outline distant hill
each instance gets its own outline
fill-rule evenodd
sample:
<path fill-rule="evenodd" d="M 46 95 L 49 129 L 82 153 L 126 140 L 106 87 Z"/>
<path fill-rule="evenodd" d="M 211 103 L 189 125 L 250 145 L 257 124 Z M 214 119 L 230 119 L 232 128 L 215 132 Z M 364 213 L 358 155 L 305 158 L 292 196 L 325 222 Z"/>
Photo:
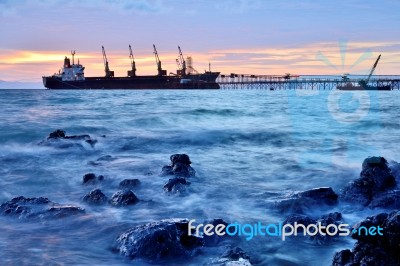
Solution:
<path fill-rule="evenodd" d="M 0 80 L 0 89 L 44 89 L 44 87 L 42 83 L 36 82 L 11 82 Z"/>

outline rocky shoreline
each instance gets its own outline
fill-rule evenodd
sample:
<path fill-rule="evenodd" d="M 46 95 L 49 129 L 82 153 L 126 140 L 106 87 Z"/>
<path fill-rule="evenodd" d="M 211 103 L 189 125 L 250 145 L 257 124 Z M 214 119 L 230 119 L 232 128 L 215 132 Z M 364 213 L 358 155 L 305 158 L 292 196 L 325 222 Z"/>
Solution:
<path fill-rule="evenodd" d="M 376 211 L 376 215 L 370 216 L 351 226 L 351 236 L 356 242 L 352 250 L 346 249 L 339 251 L 332 255 L 332 265 L 339 266 L 374 265 L 400 265 L 400 191 L 399 168 L 390 166 L 384 157 L 369 157 L 364 160 L 360 176 L 336 192 L 330 187 L 311 188 L 305 191 L 294 192 L 289 195 L 279 195 L 271 207 L 280 215 L 284 224 L 300 223 L 306 225 L 319 223 L 323 225 L 338 224 L 344 221 L 346 217 L 341 212 L 331 211 L 341 203 L 347 203 L 358 208 L 366 208 Z M 189 235 L 189 217 L 184 218 L 171 218 L 135 226 L 116 236 L 114 243 L 110 243 L 113 251 L 132 260 L 139 259 L 153 263 L 169 264 L 178 259 L 184 261 L 208 252 L 209 247 L 221 247 L 220 256 L 211 261 L 209 265 L 257 265 L 257 261 L 249 256 L 240 246 L 240 239 L 224 236 L 206 237 L 203 228 L 200 235 Z M 55 219 L 68 219 L 68 217 L 86 214 L 85 208 L 68 204 L 57 204 L 45 197 L 30 198 L 23 196 L 18 196 L 0 205 L 0 214 L 14 219 L 39 221 Z M 135 189 L 142 184 L 139 179 L 122 179 L 114 194 L 106 195 L 96 186 L 105 180 L 105 176 L 87 172 L 82 178 L 82 185 L 91 190 L 81 198 L 82 204 L 91 205 L 108 205 L 115 208 L 124 208 L 135 205 L 141 201 L 135 193 Z M 196 182 L 190 180 L 196 176 L 196 171 L 192 168 L 189 156 L 185 154 L 172 154 L 170 158 L 170 165 L 163 166 L 158 177 L 165 178 L 165 185 L 154 191 L 163 191 L 168 196 L 184 196 L 191 191 L 191 186 L 196 186 Z M 92 148 L 98 142 L 89 135 L 67 136 L 63 130 L 56 130 L 38 145 L 53 145 L 59 149 L 89 144 Z M 307 238 L 315 245 L 327 245 L 339 237 L 318 234 Z M 361 236 L 355 233 L 361 227 L 369 227 L 378 226 L 383 229 L 384 235 L 375 235 Z M 229 217 L 215 218 L 210 224 L 227 224 Z M 316 209 L 325 214 L 316 218 L 311 210 Z M 300 236 L 293 241 L 304 241 Z"/>

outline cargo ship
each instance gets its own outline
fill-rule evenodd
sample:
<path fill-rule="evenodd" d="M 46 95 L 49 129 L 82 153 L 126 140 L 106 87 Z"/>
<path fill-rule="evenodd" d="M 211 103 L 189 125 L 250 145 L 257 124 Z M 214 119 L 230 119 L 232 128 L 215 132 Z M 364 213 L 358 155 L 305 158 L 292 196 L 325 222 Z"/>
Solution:
<path fill-rule="evenodd" d="M 114 77 L 114 71 L 110 70 L 108 61 L 104 47 L 102 47 L 103 59 L 105 72 L 105 76 L 97 77 L 85 77 L 84 73 L 85 67 L 79 63 L 75 64 L 74 59 L 75 51 L 71 51 L 72 59 L 72 65 L 70 58 L 65 57 L 63 66 L 59 73 L 49 76 L 42 76 L 44 86 L 48 89 L 82 89 L 86 90 L 95 89 L 102 89 L 106 90 L 113 89 L 220 89 L 219 84 L 215 81 L 221 72 L 212 72 L 209 65 L 209 70 L 202 73 L 197 72 L 192 66 L 191 58 L 187 57 L 188 63 L 188 67 L 186 61 L 179 46 L 178 45 L 179 57 L 176 61 L 178 68 L 177 72 L 167 75 L 167 71 L 162 69 L 161 61 L 160 61 L 156 47 L 153 45 L 158 74 L 156 75 L 146 75 L 140 76 L 136 75 L 136 64 L 133 55 L 131 46 L 129 44 L 129 56 L 131 64 L 131 69 L 127 71 L 127 76 L 123 77 Z"/>
<path fill-rule="evenodd" d="M 359 80 L 358 85 L 354 85 L 350 82 L 346 83 L 345 85 L 337 86 L 337 89 L 340 90 L 350 91 L 357 90 L 381 90 L 386 91 L 391 90 L 391 86 L 389 85 L 380 85 L 374 86 L 368 85 L 368 84 L 373 73 L 374 72 L 381 57 L 381 55 L 379 55 L 372 68 L 366 80 Z M 344 77 L 345 81 L 347 79 L 347 75 L 345 75 Z"/>

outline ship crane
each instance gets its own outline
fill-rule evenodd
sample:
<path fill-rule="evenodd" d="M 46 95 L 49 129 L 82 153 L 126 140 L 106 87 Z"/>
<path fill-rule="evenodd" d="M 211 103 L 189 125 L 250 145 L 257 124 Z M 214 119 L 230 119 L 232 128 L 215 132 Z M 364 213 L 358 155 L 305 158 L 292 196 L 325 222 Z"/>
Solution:
<path fill-rule="evenodd" d="M 129 50 L 130 54 L 129 56 L 131 63 L 131 70 L 128 71 L 128 76 L 131 77 L 135 77 L 136 75 L 136 65 L 134 59 L 132 49 L 130 44 L 129 46 Z"/>
<path fill-rule="evenodd" d="M 106 52 L 105 51 L 104 46 L 102 46 L 103 59 L 105 70 L 105 77 L 114 77 L 114 71 L 110 71 L 108 61 L 106 56 Z"/>
<path fill-rule="evenodd" d="M 178 58 L 177 60 L 176 58 L 176 62 L 179 70 L 183 67 L 182 66 Z"/>
<path fill-rule="evenodd" d="M 371 77 L 375 70 L 380 59 L 381 55 L 382 54 L 380 54 L 374 64 L 366 80 L 363 80 L 359 81 L 359 85 L 363 87 L 367 87 Z"/>
<path fill-rule="evenodd" d="M 153 43 L 154 53 L 155 57 L 157 66 L 158 74 L 160 76 L 165 76 L 167 73 L 167 71 L 162 69 L 161 62 L 159 58 L 158 53 L 156 49 L 156 47 Z"/>
<path fill-rule="evenodd" d="M 183 56 L 180 46 L 178 46 L 179 54 L 179 60 L 176 61 L 179 62 L 179 68 L 180 68 L 177 73 L 177 74 L 181 76 L 185 76 L 186 74 L 186 63 Z"/>

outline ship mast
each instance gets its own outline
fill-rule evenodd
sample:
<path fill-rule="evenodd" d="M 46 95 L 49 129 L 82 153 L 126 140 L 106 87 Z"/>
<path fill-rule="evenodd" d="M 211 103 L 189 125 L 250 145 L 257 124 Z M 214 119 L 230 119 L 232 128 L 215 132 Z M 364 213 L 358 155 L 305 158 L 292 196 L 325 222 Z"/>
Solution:
<path fill-rule="evenodd" d="M 157 66 L 158 74 L 160 76 L 166 75 L 166 70 L 163 70 L 161 64 L 161 62 L 159 58 L 158 53 L 156 49 L 156 47 L 153 43 L 154 53 L 155 57 Z"/>
<path fill-rule="evenodd" d="M 74 64 L 74 60 L 75 50 L 72 51 L 71 49 L 72 63 L 73 66 Z"/>
<path fill-rule="evenodd" d="M 136 76 L 136 67 L 134 59 L 132 49 L 130 44 L 129 46 L 129 50 L 130 54 L 129 57 L 131 61 L 131 69 L 132 70 L 128 71 L 128 76 L 132 77 Z"/>
<path fill-rule="evenodd" d="M 105 76 L 108 77 L 113 77 L 114 75 L 114 71 L 110 71 L 108 61 L 106 56 L 106 52 L 105 51 L 104 46 L 102 46 L 103 59 L 105 70 Z"/>

